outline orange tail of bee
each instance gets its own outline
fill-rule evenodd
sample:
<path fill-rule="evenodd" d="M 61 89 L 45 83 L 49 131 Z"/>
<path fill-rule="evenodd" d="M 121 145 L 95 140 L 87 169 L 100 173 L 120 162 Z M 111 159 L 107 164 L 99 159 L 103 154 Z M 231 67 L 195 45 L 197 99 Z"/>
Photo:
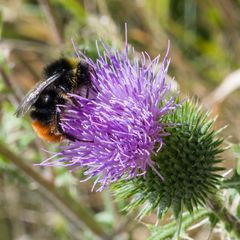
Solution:
<path fill-rule="evenodd" d="M 62 139 L 63 138 L 62 135 L 59 134 L 57 135 L 51 131 L 51 125 L 44 125 L 42 124 L 38 121 L 32 121 L 32 126 L 34 130 L 35 130 L 37 134 L 40 138 L 50 142 L 60 142 Z"/>

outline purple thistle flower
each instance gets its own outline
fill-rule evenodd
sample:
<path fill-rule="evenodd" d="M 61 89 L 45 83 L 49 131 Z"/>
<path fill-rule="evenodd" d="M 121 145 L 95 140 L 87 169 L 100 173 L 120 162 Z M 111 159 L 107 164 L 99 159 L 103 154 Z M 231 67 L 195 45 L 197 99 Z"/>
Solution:
<path fill-rule="evenodd" d="M 110 51 L 103 42 L 104 51 L 102 55 L 98 50 L 98 58 L 95 62 L 86 56 L 82 56 L 84 61 L 92 68 L 92 85 L 95 90 L 91 90 L 90 98 L 86 98 L 84 94 L 71 94 L 72 101 L 65 106 L 61 121 L 64 131 L 82 140 L 70 142 L 68 146 L 62 147 L 61 152 L 56 154 L 60 158 L 56 161 L 47 160 L 41 165 L 62 165 L 70 167 L 73 169 L 80 168 L 85 168 L 84 174 L 89 178 L 96 177 L 93 188 L 96 183 L 100 183 L 99 192 L 107 185 L 121 178 L 129 179 L 146 173 L 147 168 L 150 167 L 160 175 L 154 167 L 154 163 L 151 159 L 151 155 L 159 151 L 163 144 L 163 137 L 167 134 L 164 129 L 165 125 L 161 123 L 161 118 L 170 111 L 176 108 L 175 98 L 169 98 L 170 85 L 165 82 L 165 76 L 169 62 L 166 55 L 159 70 L 159 55 L 152 61 L 147 53 L 142 53 L 138 58 L 131 47 L 131 55 L 126 40 L 126 47 L 124 51 L 120 52 L 116 50 Z"/>

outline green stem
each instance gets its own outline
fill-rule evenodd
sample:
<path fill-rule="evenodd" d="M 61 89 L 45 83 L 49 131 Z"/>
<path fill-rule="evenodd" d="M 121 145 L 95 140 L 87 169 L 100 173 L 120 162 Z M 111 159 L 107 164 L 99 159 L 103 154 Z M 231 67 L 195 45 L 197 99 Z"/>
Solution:
<path fill-rule="evenodd" d="M 182 220 L 183 222 L 182 217 L 182 213 L 183 215 L 182 209 L 182 205 L 181 208 L 179 215 L 179 218 L 177 220 L 177 232 L 176 239 L 179 240 L 180 238 L 182 227 Z"/>
<path fill-rule="evenodd" d="M 207 205 L 216 216 L 216 217 L 224 223 L 225 227 L 228 232 L 233 232 L 239 239 L 240 237 L 240 221 L 237 217 L 230 213 L 226 207 L 224 205 L 221 199 L 215 196 L 211 196 L 208 198 Z"/>
<path fill-rule="evenodd" d="M 71 222 L 77 229 L 81 230 L 85 227 L 89 228 L 93 233 L 104 239 L 106 235 L 103 229 L 99 223 L 94 219 L 92 213 L 85 207 L 81 206 L 85 205 L 78 201 L 78 208 L 76 212 L 75 208 L 71 205 L 62 197 L 52 183 L 44 178 L 20 157 L 15 154 L 5 146 L 5 144 L 0 141 L 0 155 L 4 156 L 7 159 L 11 162 L 22 171 L 25 175 L 29 177 L 40 185 L 44 191 L 46 197 L 51 199 L 55 206 L 57 206 L 61 211 Z"/>
<path fill-rule="evenodd" d="M 230 182 L 224 181 L 226 182 L 222 182 L 221 184 L 221 188 L 232 188 L 240 186 L 240 182 L 238 181 L 230 181 L 232 182 L 228 181 Z"/>
<path fill-rule="evenodd" d="M 176 230 L 178 227 L 176 220 L 174 220 L 169 223 L 157 228 L 156 227 L 152 228 L 151 235 L 148 239 L 151 240 L 162 240 L 170 238 L 175 235 L 176 235 Z M 208 215 L 208 211 L 205 209 L 201 209 L 191 214 L 189 213 L 183 214 L 182 217 L 181 226 L 182 230 L 186 230 L 188 228 L 195 222 L 197 222 L 207 217 Z"/>

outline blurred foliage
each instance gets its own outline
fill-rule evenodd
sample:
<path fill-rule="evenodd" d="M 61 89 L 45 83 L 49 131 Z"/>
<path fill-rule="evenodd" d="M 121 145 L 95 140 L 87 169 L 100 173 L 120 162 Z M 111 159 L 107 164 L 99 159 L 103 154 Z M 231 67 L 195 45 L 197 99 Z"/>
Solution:
<path fill-rule="evenodd" d="M 236 164 L 232 177 L 227 179 L 222 182 L 222 188 L 230 188 L 235 189 L 239 194 L 240 192 L 240 145 L 238 144 L 236 144 L 232 146 L 232 149 L 234 153 L 235 157 L 235 166 Z M 234 195 L 235 197 L 235 194 Z"/>
<path fill-rule="evenodd" d="M 172 41 L 170 55 L 172 60 L 169 74 L 175 77 L 179 84 L 183 95 L 188 94 L 204 99 L 213 90 L 219 85 L 226 75 L 239 68 L 240 56 L 240 29 L 240 1 L 228 0 L 208 0 L 204 1 L 196 0 L 90 0 L 7 0 L 0 0 L 0 120 L 1 124 L 0 133 L 0 140 L 5 142 L 7 146 L 29 164 L 37 163 L 49 157 L 49 153 L 43 150 L 56 151 L 57 145 L 50 146 L 37 139 L 30 126 L 28 116 L 17 120 L 13 114 L 20 100 L 24 95 L 41 77 L 41 71 L 44 65 L 61 56 L 74 56 L 74 50 L 71 41 L 73 37 L 76 46 L 94 59 L 97 55 L 95 45 L 95 41 L 100 38 L 114 47 L 122 48 L 124 40 L 124 22 L 128 23 L 128 40 L 139 51 L 147 51 L 153 57 L 160 53 L 164 55 L 166 51 L 168 38 Z M 48 199 L 45 193 L 40 190 L 38 185 L 24 176 L 21 170 L 10 164 L 7 158 L 0 155 L 0 239 L 6 240 L 19 239 L 95 239 L 94 235 L 86 228 L 82 231 L 76 230 L 73 226 Z M 69 173 L 66 169 L 33 167 L 60 190 L 62 196 L 70 206 L 77 206 L 80 201 L 94 213 L 94 219 L 101 223 L 107 231 L 112 234 L 112 239 L 146 239 L 149 234 L 144 224 L 133 221 L 135 214 L 126 217 L 121 214 L 117 203 L 113 203 L 111 195 L 105 192 L 97 194 L 91 191 L 91 182 L 79 183 L 80 172 Z M 225 133 L 233 136 L 232 141 L 240 141 L 240 120 L 239 91 L 237 91 L 218 107 L 213 106 L 213 112 L 221 115 L 218 121 L 219 125 L 231 124 Z M 240 216 L 239 195 L 235 189 L 229 189 L 225 197 L 228 206 Z M 197 231 L 187 231 L 188 235 L 195 239 L 202 239 L 205 229 L 199 227 Z M 157 216 L 150 216 L 144 219 L 144 223 L 155 223 Z M 229 168 L 233 166 L 233 156 L 229 153 L 226 165 Z M 212 239 L 217 239 L 221 227 L 217 224 L 215 233 L 212 234 Z"/>

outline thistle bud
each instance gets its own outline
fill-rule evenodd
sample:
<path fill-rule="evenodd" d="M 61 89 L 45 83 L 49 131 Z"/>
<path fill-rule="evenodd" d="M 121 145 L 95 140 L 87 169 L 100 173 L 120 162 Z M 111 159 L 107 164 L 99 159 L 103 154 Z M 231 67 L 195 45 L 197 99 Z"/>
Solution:
<path fill-rule="evenodd" d="M 217 172 L 223 169 L 217 165 L 223 160 L 219 155 L 224 149 L 221 147 L 222 139 L 216 137 L 219 132 L 211 129 L 215 120 L 208 120 L 208 114 L 204 114 L 196 105 L 189 101 L 185 101 L 181 108 L 177 108 L 174 113 L 164 116 L 163 122 L 169 126 L 167 130 L 170 135 L 164 138 L 164 144 L 160 152 L 152 155 L 152 159 L 155 163 L 156 170 L 164 177 L 160 178 L 152 168 L 148 168 L 145 175 L 140 177 L 135 178 L 129 181 L 120 181 L 114 187 L 117 198 L 124 199 L 134 197 L 127 207 L 128 210 L 144 205 L 138 217 L 142 217 L 146 214 L 156 210 L 159 218 L 171 207 L 174 213 L 175 217 L 178 217 L 181 210 L 184 206 L 188 211 L 192 212 L 194 207 L 200 205 L 204 205 L 209 194 L 214 194 L 219 186 L 221 177 Z"/>

